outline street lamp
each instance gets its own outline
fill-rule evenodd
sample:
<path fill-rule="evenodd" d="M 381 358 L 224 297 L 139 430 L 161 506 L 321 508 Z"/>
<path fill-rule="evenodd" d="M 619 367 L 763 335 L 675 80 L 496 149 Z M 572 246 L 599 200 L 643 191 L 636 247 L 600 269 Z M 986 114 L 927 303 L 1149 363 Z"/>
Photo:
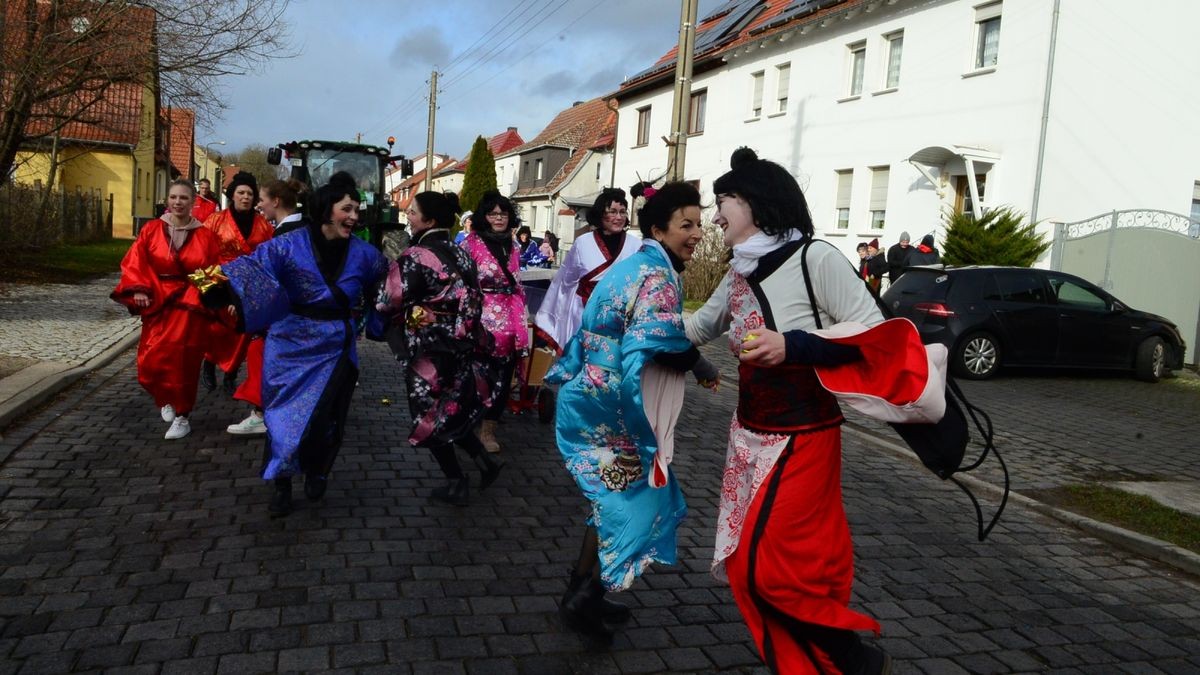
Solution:
<path fill-rule="evenodd" d="M 226 141 L 222 140 L 219 141 L 211 142 L 203 146 L 205 153 L 205 161 L 204 170 L 201 178 L 212 180 L 208 175 L 208 167 L 210 151 L 210 147 L 214 145 L 218 145 L 222 146 L 226 145 Z"/>

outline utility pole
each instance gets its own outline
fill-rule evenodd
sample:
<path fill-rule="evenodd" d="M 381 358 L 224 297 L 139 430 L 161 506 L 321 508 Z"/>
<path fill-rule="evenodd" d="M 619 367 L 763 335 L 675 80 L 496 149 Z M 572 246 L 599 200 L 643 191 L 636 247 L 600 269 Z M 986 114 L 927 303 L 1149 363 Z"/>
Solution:
<path fill-rule="evenodd" d="M 676 78 L 673 103 L 671 132 L 668 142 L 668 180 L 675 181 L 683 180 L 685 175 L 685 160 L 690 106 L 693 57 L 698 6 L 698 0 L 682 0 L 679 39 L 676 63 Z"/>
<path fill-rule="evenodd" d="M 426 165 L 425 191 L 432 190 L 435 127 L 437 86 L 438 74 L 434 69 L 431 76 L 431 84 L 429 102 Z"/>

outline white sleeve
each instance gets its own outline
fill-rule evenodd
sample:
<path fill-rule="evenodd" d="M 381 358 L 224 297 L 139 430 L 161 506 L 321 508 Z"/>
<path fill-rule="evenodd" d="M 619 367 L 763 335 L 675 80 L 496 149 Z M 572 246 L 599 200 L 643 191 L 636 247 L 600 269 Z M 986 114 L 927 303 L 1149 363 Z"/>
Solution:
<path fill-rule="evenodd" d="M 561 266 L 554 276 L 535 317 L 535 325 L 555 340 L 560 348 L 564 348 L 574 332 L 571 317 L 577 312 L 581 314 L 582 304 L 576 293 L 579 281 L 586 272 L 579 260 L 578 247 L 572 247 L 567 253 Z"/>
<path fill-rule="evenodd" d="M 692 343 L 698 346 L 706 344 L 716 339 L 728 330 L 731 318 L 728 306 L 728 296 L 731 276 L 731 272 L 724 276 L 716 289 L 704 305 L 685 320 L 685 329 L 687 336 Z"/>

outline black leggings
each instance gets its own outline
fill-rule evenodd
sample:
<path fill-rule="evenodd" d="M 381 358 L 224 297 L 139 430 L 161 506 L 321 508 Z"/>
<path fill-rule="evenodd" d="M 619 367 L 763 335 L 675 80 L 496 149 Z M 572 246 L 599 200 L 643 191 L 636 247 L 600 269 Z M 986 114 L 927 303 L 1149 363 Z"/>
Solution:
<path fill-rule="evenodd" d="M 496 361 L 500 374 L 500 389 L 492 406 L 486 410 L 483 416 L 484 420 L 494 421 L 499 420 L 508 403 L 518 357 L 514 354 Z"/>
<path fill-rule="evenodd" d="M 447 479 L 460 479 L 464 477 L 462 469 L 454 450 L 455 444 L 464 449 L 470 457 L 474 458 L 485 452 L 485 448 L 476 434 L 472 431 L 454 442 L 432 447 L 431 451 Z"/>

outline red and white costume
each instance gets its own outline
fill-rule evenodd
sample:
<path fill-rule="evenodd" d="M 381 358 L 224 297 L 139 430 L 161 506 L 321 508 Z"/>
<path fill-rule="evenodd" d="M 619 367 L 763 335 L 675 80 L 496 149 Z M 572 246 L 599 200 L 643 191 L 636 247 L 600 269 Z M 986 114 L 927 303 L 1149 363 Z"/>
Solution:
<path fill-rule="evenodd" d="M 868 372 L 874 385 L 867 398 L 884 400 L 884 407 L 904 409 L 927 390 L 920 373 L 896 376 L 915 361 L 925 364 L 926 353 L 911 323 L 881 325 L 883 318 L 870 294 L 841 253 L 829 245 L 810 246 L 807 261 L 823 327 L 854 321 L 854 330 L 841 330 L 836 341 L 875 346 L 861 347 L 865 361 L 833 367 L 787 364 L 762 368 L 743 362 L 739 368 L 739 405 L 730 429 L 712 568 L 715 577 L 726 580 L 767 665 L 780 674 L 838 672 L 838 650 L 857 638 L 852 631 L 880 631 L 878 622 L 848 608 L 854 574 L 851 538 L 841 495 L 841 413 L 837 398 L 821 384 L 824 378 L 850 389 Z M 738 355 L 747 336 L 768 327 L 780 333 L 797 329 L 815 332 L 817 327 L 801 267 L 802 250 L 798 250 L 770 272 L 743 275 L 731 269 L 708 302 L 685 322 L 689 338 L 698 346 L 716 339 L 727 329 L 730 348 Z M 900 334 L 899 346 L 876 347 Z M 916 414 L 904 418 L 910 421 L 922 419 Z M 906 383 L 892 386 L 898 376 Z"/>
<path fill-rule="evenodd" d="M 608 251 L 598 231 L 592 231 L 577 239 L 566 255 L 560 268 L 555 274 L 536 315 L 535 322 L 536 327 L 559 354 L 581 326 L 583 308 L 596 285 L 610 267 L 617 262 L 631 256 L 638 251 L 641 245 L 641 238 L 631 232 L 626 231 L 619 251 Z"/>

